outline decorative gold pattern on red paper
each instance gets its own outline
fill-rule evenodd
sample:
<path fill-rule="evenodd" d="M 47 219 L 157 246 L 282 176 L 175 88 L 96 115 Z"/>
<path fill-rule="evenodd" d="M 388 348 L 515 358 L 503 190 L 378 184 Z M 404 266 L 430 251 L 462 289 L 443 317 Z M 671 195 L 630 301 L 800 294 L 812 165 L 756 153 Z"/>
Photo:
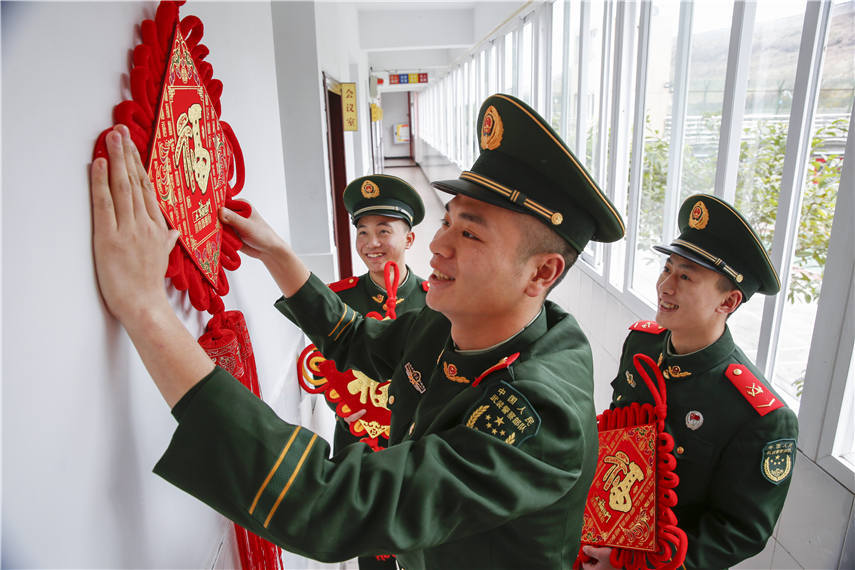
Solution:
<path fill-rule="evenodd" d="M 218 216 L 219 208 L 225 204 L 227 192 L 228 166 L 232 161 L 231 153 L 217 115 L 181 33 L 175 33 L 168 68 L 165 76 L 148 169 L 148 173 L 156 189 L 161 209 L 172 227 L 178 230 L 180 243 L 208 281 L 216 288 L 220 264 L 220 247 L 222 240 L 222 231 Z"/>
<path fill-rule="evenodd" d="M 649 551 L 656 550 L 655 535 L 650 513 L 654 512 L 655 490 L 656 430 L 653 424 L 599 432 L 600 456 L 585 511 L 582 539 L 585 543 L 606 546 L 617 546 Z"/>

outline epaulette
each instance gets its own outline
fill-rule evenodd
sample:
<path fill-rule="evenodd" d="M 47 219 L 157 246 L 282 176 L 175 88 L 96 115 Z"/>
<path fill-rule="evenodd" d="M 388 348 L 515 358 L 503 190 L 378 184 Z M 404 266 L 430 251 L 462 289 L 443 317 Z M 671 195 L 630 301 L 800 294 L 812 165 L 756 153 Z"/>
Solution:
<path fill-rule="evenodd" d="M 333 283 L 330 283 L 328 286 L 332 291 L 338 293 L 338 292 L 350 289 L 354 287 L 358 284 L 359 277 L 349 277 Z"/>
<path fill-rule="evenodd" d="M 422 289 L 426 292 L 429 290 L 430 286 L 430 285 L 429 281 L 423 281 L 421 284 Z"/>
<path fill-rule="evenodd" d="M 490 367 L 483 372 L 472 382 L 472 386 L 475 387 L 485 378 L 489 375 L 495 372 L 509 367 L 512 363 L 516 361 L 521 354 L 517 352 L 501 359 L 494 365 Z"/>
<path fill-rule="evenodd" d="M 631 330 L 644 332 L 652 334 L 660 334 L 667 329 L 666 328 L 651 320 L 642 320 L 634 323 L 628 328 Z"/>
<path fill-rule="evenodd" d="M 729 365 L 725 371 L 725 375 L 755 410 L 759 415 L 764 416 L 772 411 L 784 406 L 784 403 L 779 400 L 764 383 L 757 378 L 746 366 L 734 363 Z"/>

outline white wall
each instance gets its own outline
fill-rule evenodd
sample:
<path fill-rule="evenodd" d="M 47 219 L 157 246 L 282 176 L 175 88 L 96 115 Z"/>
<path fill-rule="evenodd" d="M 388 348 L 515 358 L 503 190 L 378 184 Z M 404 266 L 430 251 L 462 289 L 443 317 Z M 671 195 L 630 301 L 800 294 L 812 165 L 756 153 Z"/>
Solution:
<path fill-rule="evenodd" d="M 404 91 L 398 92 L 388 92 L 381 93 L 381 106 L 383 110 L 383 157 L 410 157 L 410 146 L 409 142 L 396 143 L 395 138 L 396 124 L 410 124 L 408 104 L 408 93 Z"/>
<path fill-rule="evenodd" d="M 230 526 L 212 510 L 150 473 L 176 425 L 122 329 L 106 312 L 97 290 L 92 259 L 87 166 L 97 134 L 111 123 L 112 106 L 128 96 L 127 74 L 141 19 L 153 17 L 155 2 L 83 3 L 2 3 L 2 236 L 3 252 L 2 315 L 3 460 L 2 567 L 63 568 L 188 568 L 234 566 Z M 268 3 L 190 3 L 181 13 L 201 16 L 215 76 L 224 81 L 223 118 L 233 126 L 245 155 L 247 180 L 243 193 L 281 233 L 289 234 L 270 12 Z M 229 279 L 233 290 L 225 299 L 226 307 L 243 310 L 252 336 L 263 390 L 286 420 L 299 418 L 292 362 L 302 341 L 298 332 L 271 308 L 278 291 L 257 261 L 249 259 Z M 192 334 L 198 336 L 206 319 L 188 305 L 186 297 L 172 290 L 171 299 Z M 290 567 L 301 567 L 300 559 L 288 558 Z"/>

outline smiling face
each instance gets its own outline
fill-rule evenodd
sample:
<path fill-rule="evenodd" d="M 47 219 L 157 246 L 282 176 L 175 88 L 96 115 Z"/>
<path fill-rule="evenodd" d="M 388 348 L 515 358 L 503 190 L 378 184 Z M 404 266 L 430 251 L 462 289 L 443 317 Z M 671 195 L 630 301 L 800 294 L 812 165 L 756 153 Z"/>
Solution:
<path fill-rule="evenodd" d="M 656 319 L 659 324 L 671 330 L 674 347 L 680 353 L 690 352 L 704 347 L 715 341 L 722 334 L 727 316 L 737 308 L 742 299 L 742 293 L 735 289 L 726 291 L 721 288 L 722 275 L 676 254 L 671 254 L 666 261 L 662 272 L 657 281 L 657 297 L 658 301 Z"/>
<path fill-rule="evenodd" d="M 406 222 L 401 219 L 377 215 L 367 215 L 359 218 L 356 225 L 357 229 L 356 246 L 357 253 L 368 268 L 373 277 L 379 277 L 379 283 L 383 283 L 383 273 L 386 262 L 391 261 L 396 262 L 403 275 L 405 267 L 405 251 L 411 247 L 414 240 L 414 234 L 410 229 Z"/>
<path fill-rule="evenodd" d="M 452 323 L 477 320 L 483 323 L 500 322 L 505 316 L 513 314 L 528 297 L 525 292 L 529 275 L 534 268 L 532 259 L 522 260 L 519 254 L 524 224 L 520 224 L 520 214 L 462 195 L 456 195 L 446 206 L 446 212 L 441 225 L 429 246 L 432 253 L 431 265 L 434 271 L 430 278 L 430 287 L 426 299 L 429 307 L 444 314 Z"/>

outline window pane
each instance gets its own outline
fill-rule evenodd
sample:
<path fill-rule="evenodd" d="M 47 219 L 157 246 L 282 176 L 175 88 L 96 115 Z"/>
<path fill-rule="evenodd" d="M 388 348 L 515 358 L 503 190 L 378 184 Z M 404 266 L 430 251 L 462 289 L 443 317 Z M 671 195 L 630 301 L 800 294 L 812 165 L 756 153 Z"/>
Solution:
<path fill-rule="evenodd" d="M 566 139 L 566 135 L 563 131 L 562 126 L 563 68 L 565 59 L 563 53 L 564 31 L 564 18 L 565 0 L 558 0 L 553 4 L 552 13 L 552 36 L 550 82 L 551 86 L 552 108 L 552 114 L 550 121 L 552 128 Z"/>
<path fill-rule="evenodd" d="M 519 98 L 533 107 L 532 96 L 532 74 L 533 70 L 532 61 L 533 52 L 532 47 L 532 22 L 528 21 L 523 26 L 520 38 L 519 89 Z"/>
<path fill-rule="evenodd" d="M 596 181 L 601 184 L 605 182 L 597 159 L 603 138 L 609 134 L 600 132 L 599 116 L 602 97 L 601 86 L 602 75 L 607 73 L 606 67 L 608 63 L 603 56 L 605 1 L 595 0 L 590 3 L 588 25 L 587 29 L 582 31 L 585 36 L 587 58 L 579 64 L 585 76 L 583 80 L 585 84 L 583 96 L 584 102 L 581 119 L 585 127 L 586 137 L 584 153 L 578 156 L 591 173 Z M 582 258 L 600 271 L 602 249 L 599 243 L 591 241 L 583 253 Z"/>
<path fill-rule="evenodd" d="M 514 49 L 514 30 L 505 34 L 504 49 L 504 80 L 503 91 L 510 94 L 515 95 L 517 91 L 516 85 L 514 83 L 514 70 L 516 67 L 516 59 Z"/>
<path fill-rule="evenodd" d="M 733 8 L 733 1 L 705 0 L 694 3 L 687 101 L 687 114 L 684 129 L 684 154 L 682 164 L 679 203 L 694 192 L 713 192 L 719 138 L 726 68 L 728 62 L 729 40 Z"/>
<path fill-rule="evenodd" d="M 495 43 L 491 43 L 489 50 L 489 62 L 487 95 L 495 94 L 499 91 L 498 82 L 498 49 Z"/>
<path fill-rule="evenodd" d="M 855 22 L 850 3 L 833 4 L 816 113 L 814 121 L 803 190 L 794 261 L 790 270 L 790 281 L 783 315 L 773 378 L 776 387 L 794 397 L 800 397 L 816 313 L 843 162 L 843 155 L 855 90 L 855 61 L 850 43 L 855 31 Z"/>
<path fill-rule="evenodd" d="M 751 62 L 748 79 L 735 198 L 735 205 L 757 231 L 768 251 L 772 243 L 784 162 L 792 98 L 806 1 L 782 0 L 774 3 L 758 3 L 752 42 Z M 756 359 L 764 302 L 756 300 L 746 304 L 730 319 L 729 324 L 738 343 L 752 360 Z"/>
<path fill-rule="evenodd" d="M 567 114 L 563 117 L 564 129 L 562 133 L 565 141 L 577 156 L 582 156 L 583 152 L 579 152 L 580 145 L 576 135 L 578 106 L 579 106 L 579 70 L 581 65 L 579 61 L 580 19 L 581 2 L 572 2 L 569 7 L 565 6 L 565 16 L 566 32 L 569 36 L 569 43 L 566 58 L 568 62 L 564 79 L 566 86 L 566 104 Z"/>
<path fill-rule="evenodd" d="M 661 235 L 664 223 L 663 212 L 667 181 L 672 115 L 673 88 L 675 76 L 675 57 L 680 7 L 678 3 L 662 0 L 653 3 L 651 12 L 649 48 L 645 102 L 645 127 L 639 219 L 637 225 L 638 234 L 634 265 L 632 288 L 641 297 L 655 304 L 656 300 L 655 284 L 664 262 L 663 256 L 652 250 L 652 246 L 670 240 L 671 236 L 666 239 Z"/>

